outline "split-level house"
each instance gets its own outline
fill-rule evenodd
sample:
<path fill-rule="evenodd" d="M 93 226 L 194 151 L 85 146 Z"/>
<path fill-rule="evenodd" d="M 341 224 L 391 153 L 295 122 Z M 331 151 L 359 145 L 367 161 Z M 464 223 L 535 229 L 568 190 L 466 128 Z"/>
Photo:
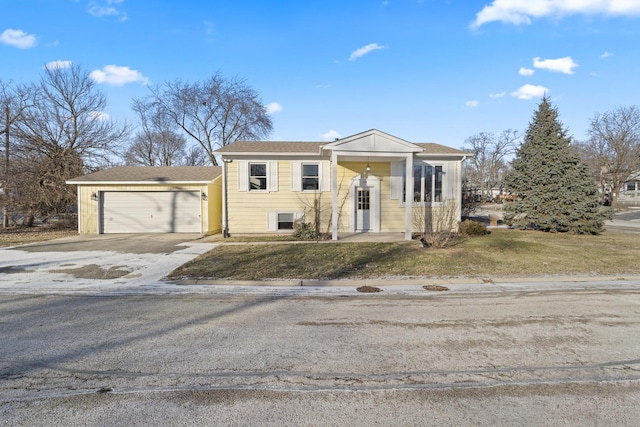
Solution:
<path fill-rule="evenodd" d="M 284 233 L 293 231 L 296 221 L 318 224 L 321 232 L 330 233 L 333 240 L 337 240 L 341 233 L 402 233 L 407 241 L 422 227 L 437 227 L 437 218 L 442 212 L 454 210 L 454 216 L 460 218 L 462 184 L 461 163 L 470 153 L 434 143 L 411 142 L 374 129 L 330 142 L 237 141 L 216 151 L 222 160 L 222 227 L 226 234 Z"/>

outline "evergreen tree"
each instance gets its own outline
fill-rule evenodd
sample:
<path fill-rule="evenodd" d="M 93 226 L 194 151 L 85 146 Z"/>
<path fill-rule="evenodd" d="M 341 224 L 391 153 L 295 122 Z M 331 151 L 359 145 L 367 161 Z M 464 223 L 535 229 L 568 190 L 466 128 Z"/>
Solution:
<path fill-rule="evenodd" d="M 506 203 L 504 218 L 506 223 L 525 228 L 532 228 L 547 231 L 567 231 L 581 234 L 586 233 L 596 234 L 602 231 L 605 217 L 600 208 L 597 186 L 591 179 L 586 165 L 582 164 L 570 146 L 571 139 L 558 119 L 558 113 L 545 96 L 540 103 L 526 132 L 524 140 L 517 152 L 512 164 L 512 171 L 507 177 L 505 182 L 508 190 L 517 195 L 516 201 Z"/>

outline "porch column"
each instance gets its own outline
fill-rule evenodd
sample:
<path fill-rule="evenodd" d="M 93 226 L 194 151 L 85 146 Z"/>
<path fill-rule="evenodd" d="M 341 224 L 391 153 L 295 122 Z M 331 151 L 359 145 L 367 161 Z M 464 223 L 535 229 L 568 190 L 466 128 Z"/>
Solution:
<path fill-rule="evenodd" d="M 332 240 L 338 240 L 338 184 L 337 161 L 338 156 L 332 149 L 331 160 L 331 175 L 332 197 Z"/>
<path fill-rule="evenodd" d="M 406 156 L 405 181 L 405 212 L 406 216 L 405 223 L 406 228 L 405 231 L 405 240 L 412 240 L 412 230 L 413 220 L 412 211 L 414 199 L 413 163 L 413 153 Z"/>

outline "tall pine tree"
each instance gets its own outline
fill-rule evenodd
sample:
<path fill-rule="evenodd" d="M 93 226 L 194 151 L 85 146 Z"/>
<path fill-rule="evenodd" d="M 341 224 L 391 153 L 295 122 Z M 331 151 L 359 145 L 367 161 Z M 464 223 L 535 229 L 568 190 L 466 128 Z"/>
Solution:
<path fill-rule="evenodd" d="M 587 233 L 596 234 L 602 231 L 605 217 L 600 208 L 597 186 L 592 180 L 586 167 L 572 151 L 570 144 L 571 140 L 558 118 L 558 112 L 545 96 L 540 103 L 526 132 L 524 140 L 517 152 L 512 164 L 512 171 L 505 180 L 508 190 L 517 195 L 516 201 L 505 203 L 504 222 L 523 228 L 532 228 L 547 231 L 567 231 L 582 234 Z"/>

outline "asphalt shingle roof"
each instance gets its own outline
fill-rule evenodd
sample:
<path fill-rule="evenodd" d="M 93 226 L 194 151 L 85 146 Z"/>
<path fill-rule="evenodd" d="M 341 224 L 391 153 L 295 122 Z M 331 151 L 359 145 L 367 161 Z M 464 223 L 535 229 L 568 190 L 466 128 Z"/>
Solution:
<path fill-rule="evenodd" d="M 290 153 L 319 154 L 320 152 L 320 146 L 327 144 L 326 142 L 309 142 L 265 141 L 236 141 L 217 150 L 216 153 L 285 153 L 292 154 Z"/>
<path fill-rule="evenodd" d="M 237 154 L 248 153 L 257 153 L 308 154 L 320 154 L 320 146 L 329 144 L 329 142 L 302 142 L 270 141 L 238 141 L 225 146 L 217 150 L 216 153 L 232 153 Z M 422 154 L 451 154 L 468 155 L 469 153 L 439 144 L 435 143 L 414 143 L 426 150 Z"/>
<path fill-rule="evenodd" d="M 468 155 L 471 153 L 461 150 L 455 149 L 450 147 L 435 143 L 415 143 L 426 150 L 420 154 L 453 154 Z"/>
<path fill-rule="evenodd" d="M 137 166 L 120 166 L 96 172 L 68 180 L 69 183 L 100 182 L 133 182 L 156 183 L 187 182 L 210 182 L 217 177 L 221 175 L 223 169 L 219 166 L 179 166 L 159 167 Z"/>

